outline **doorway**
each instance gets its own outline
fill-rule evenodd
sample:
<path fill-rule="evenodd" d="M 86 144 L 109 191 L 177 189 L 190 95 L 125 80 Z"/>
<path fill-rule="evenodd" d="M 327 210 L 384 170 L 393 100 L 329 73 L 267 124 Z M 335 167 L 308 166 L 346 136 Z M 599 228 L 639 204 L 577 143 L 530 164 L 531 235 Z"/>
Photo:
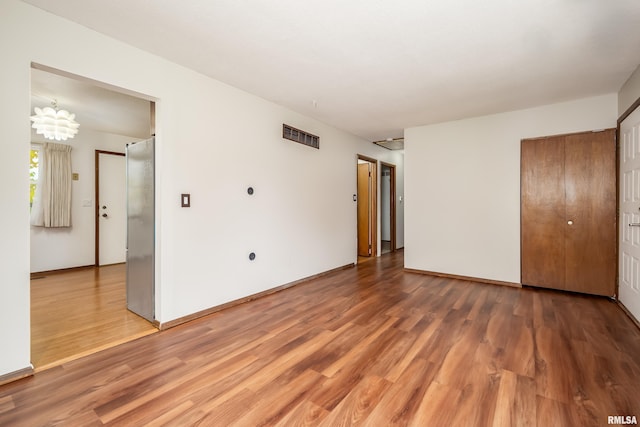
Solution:
<path fill-rule="evenodd" d="M 64 229 L 31 227 L 31 327 L 30 332 L 31 360 L 36 371 L 52 367 L 84 355 L 157 331 L 153 324 L 128 310 L 126 305 L 125 222 L 111 229 L 106 225 L 116 225 L 114 219 L 126 220 L 124 198 L 103 203 L 110 193 L 109 186 L 122 198 L 125 194 L 124 152 L 126 144 L 132 141 L 147 139 L 154 132 L 155 106 L 151 99 L 123 89 L 37 64 L 32 64 L 31 85 L 31 108 L 44 108 L 57 99 L 57 104 L 73 113 L 81 127 L 75 138 L 56 142 L 71 146 L 73 179 L 72 186 L 72 226 Z M 31 142 L 52 142 L 32 131 Z"/>
<path fill-rule="evenodd" d="M 380 191 L 380 202 L 381 254 L 383 254 L 396 251 L 396 217 L 395 194 L 396 181 L 395 170 L 395 165 L 383 162 L 381 162 Z"/>
<path fill-rule="evenodd" d="M 357 240 L 358 256 L 359 262 L 365 260 L 377 257 L 377 160 L 363 156 L 358 155 L 357 166 Z"/>

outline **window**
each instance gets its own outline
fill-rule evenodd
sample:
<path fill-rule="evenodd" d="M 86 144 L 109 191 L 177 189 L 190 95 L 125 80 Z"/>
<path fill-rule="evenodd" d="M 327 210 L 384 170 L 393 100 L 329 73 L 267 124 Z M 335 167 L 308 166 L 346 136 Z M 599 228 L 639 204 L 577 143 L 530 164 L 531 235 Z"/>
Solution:
<path fill-rule="evenodd" d="M 32 147 L 30 158 L 31 194 L 30 198 L 31 206 L 31 225 L 48 228 L 59 227 L 71 227 L 71 193 L 72 187 L 71 154 L 72 147 L 64 144 L 46 143 L 41 147 Z"/>
<path fill-rule="evenodd" d="M 30 198 L 29 196 L 30 207 L 34 206 L 33 205 L 34 197 L 38 180 L 39 175 L 40 155 L 40 151 L 38 147 L 32 146 L 30 153 L 29 173 L 30 179 Z"/>

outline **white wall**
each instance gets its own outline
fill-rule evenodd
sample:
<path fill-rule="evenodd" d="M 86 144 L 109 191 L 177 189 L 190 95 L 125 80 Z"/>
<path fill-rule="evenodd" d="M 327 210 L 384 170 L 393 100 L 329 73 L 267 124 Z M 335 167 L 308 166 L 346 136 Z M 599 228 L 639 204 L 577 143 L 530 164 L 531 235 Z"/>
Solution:
<path fill-rule="evenodd" d="M 589 130 L 615 127 L 617 116 L 617 94 L 611 94 L 592 98 L 452 122 L 405 129 L 405 155 L 406 206 L 405 267 L 414 269 L 516 283 L 520 283 L 520 139 Z"/>
<path fill-rule="evenodd" d="M 29 275 L 28 166 L 30 138 L 30 66 L 33 62 L 143 94 L 156 101 L 156 204 L 156 318 L 163 322 L 353 262 L 356 257 L 356 205 L 351 196 L 356 192 L 356 161 L 358 153 L 396 164 L 401 177 L 401 156 L 361 139 L 241 91 L 15 0 L 0 1 L 0 91 L 3 95 L 0 111 L 3 122 L 3 136 L 0 140 L 0 199 L 2 203 L 0 227 L 0 269 L 2 282 L 0 288 L 0 376 L 29 366 Z M 320 136 L 320 151 L 281 138 L 282 122 Z M 180 193 L 192 193 L 191 208 L 180 208 Z M 57 43 L 41 45 L 54 34 Z M 248 185 L 256 188 L 253 197 L 246 194 Z M 254 251 L 258 257 L 250 263 L 248 253 Z M 403 185 L 399 178 L 399 197 Z"/>
<path fill-rule="evenodd" d="M 73 139 L 59 142 L 72 146 L 72 171 L 79 174 L 79 180 L 72 182 L 72 228 L 56 228 L 30 227 L 30 272 L 37 272 L 90 265 L 94 265 L 95 235 L 95 150 L 102 150 L 124 153 L 126 144 L 140 139 L 94 131 L 85 128 L 80 130 L 77 136 Z M 32 141 L 43 143 L 47 141 L 40 135 L 36 135 L 32 130 Z M 90 207 L 83 206 L 84 199 L 92 202 Z"/>
<path fill-rule="evenodd" d="M 632 74 L 624 84 L 620 90 L 618 94 L 618 116 L 620 117 L 640 96 L 640 66 L 632 73 Z"/>

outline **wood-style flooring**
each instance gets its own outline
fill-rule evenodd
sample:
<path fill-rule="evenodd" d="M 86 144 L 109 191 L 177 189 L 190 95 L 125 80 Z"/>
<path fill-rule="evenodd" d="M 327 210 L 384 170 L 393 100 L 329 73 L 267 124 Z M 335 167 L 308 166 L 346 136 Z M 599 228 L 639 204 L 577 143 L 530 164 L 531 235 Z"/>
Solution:
<path fill-rule="evenodd" d="M 157 331 L 153 325 L 126 309 L 126 264 L 118 264 L 106 266 L 40 274 L 34 274 L 31 283 L 31 361 L 37 371 L 123 343 Z"/>
<path fill-rule="evenodd" d="M 337 425 L 490 426 L 607 426 L 609 416 L 624 415 L 640 417 L 640 331 L 615 303 L 606 299 L 544 290 L 512 288 L 403 272 L 402 250 L 359 265 L 143 338 L 79 359 L 0 387 L 0 425 L 32 426 L 55 425 L 82 426 L 182 426 Z"/>

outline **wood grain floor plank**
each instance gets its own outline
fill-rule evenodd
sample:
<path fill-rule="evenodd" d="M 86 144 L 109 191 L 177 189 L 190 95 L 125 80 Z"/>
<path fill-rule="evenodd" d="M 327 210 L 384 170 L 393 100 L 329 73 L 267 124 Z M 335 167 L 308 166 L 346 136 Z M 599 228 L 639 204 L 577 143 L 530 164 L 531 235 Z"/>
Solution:
<path fill-rule="evenodd" d="M 429 341 L 431 340 L 433 335 L 439 328 L 441 324 L 441 319 L 435 319 L 430 322 L 424 322 L 425 325 L 419 335 L 413 342 L 410 348 L 405 353 L 402 358 L 393 365 L 385 377 L 392 382 L 397 382 L 403 374 L 411 365 L 416 359 L 418 355 Z"/>
<path fill-rule="evenodd" d="M 319 425 L 322 421 L 330 412 L 308 400 L 304 400 L 284 417 L 275 424 L 276 427 L 307 427 Z"/>
<path fill-rule="evenodd" d="M 587 297 L 546 290 L 504 287 L 405 272 L 401 250 L 302 284 L 166 330 L 37 372 L 34 376 L 0 386 L 0 425 L 15 426 L 148 426 L 362 425 L 373 426 L 575 426 L 606 425 L 607 415 L 640 415 L 640 331 L 615 304 L 605 298 Z M 75 314 L 67 327 L 76 332 L 84 329 Z M 79 303 L 82 294 L 71 288 L 64 297 Z M 104 284 L 117 281 L 102 274 Z M 51 299 L 60 297 L 47 288 Z M 108 292 L 107 301 L 116 295 Z"/>
<path fill-rule="evenodd" d="M 383 325 L 373 330 L 372 333 L 367 336 L 354 345 L 350 350 L 324 370 L 323 369 L 323 374 L 328 377 L 332 377 L 348 363 L 354 358 L 362 355 L 366 351 L 368 346 L 375 342 L 378 337 L 395 324 L 396 324 L 398 319 L 392 317 L 387 319 Z"/>
<path fill-rule="evenodd" d="M 294 410 L 316 386 L 324 380 L 323 375 L 311 370 L 306 370 L 292 378 L 288 378 L 285 384 L 277 384 L 277 380 L 272 386 L 266 388 L 259 394 L 258 403 L 249 411 L 245 411 L 244 415 L 232 423 L 239 426 L 272 426 L 278 422 L 287 415 L 290 411 Z"/>
<path fill-rule="evenodd" d="M 413 415 L 409 420 L 408 425 L 413 427 L 434 426 L 452 426 L 453 420 L 455 416 L 454 403 L 459 398 L 460 391 L 446 385 L 442 385 L 436 381 L 432 381 L 425 393 L 420 404 Z"/>
<path fill-rule="evenodd" d="M 496 372 L 493 366 L 483 365 L 479 365 L 472 363 L 465 380 L 459 388 L 455 388 L 458 392 L 454 406 L 456 408 L 453 419 L 452 425 L 489 426 L 492 425 L 494 416 L 497 409 L 498 397 L 501 371 Z M 482 405 L 477 403 L 482 401 Z"/>
<path fill-rule="evenodd" d="M 495 427 L 509 427 L 515 425 L 520 415 L 515 412 L 516 408 L 517 387 L 518 379 L 516 374 L 512 372 L 503 370 L 500 376 L 500 381 L 496 406 L 496 411 L 494 414 L 492 426 Z"/>
<path fill-rule="evenodd" d="M 0 413 L 2 413 L 6 412 L 15 408 L 15 404 L 14 403 L 13 398 L 10 394 L 9 396 L 5 396 L 0 399 Z"/>
<path fill-rule="evenodd" d="M 191 396 L 196 394 L 204 388 L 209 387 L 213 382 L 222 380 L 244 368 L 258 359 L 252 355 L 244 355 L 235 360 L 227 359 L 227 362 L 222 369 L 219 364 L 212 364 L 199 368 L 190 367 L 176 372 L 177 378 L 157 385 L 147 386 L 142 389 L 143 393 L 135 396 L 129 395 L 123 400 L 117 401 L 111 400 L 108 406 L 95 408 L 100 415 L 101 422 L 108 423 L 118 418 L 122 418 L 126 414 L 152 401 L 156 401 L 164 396 L 169 404 L 175 395 L 183 396 Z"/>
<path fill-rule="evenodd" d="M 512 426 L 517 427 L 532 427 L 536 426 L 537 413 L 536 410 L 536 386 L 535 379 L 526 376 L 518 375 L 517 378 L 516 395 L 512 410 Z"/>
<path fill-rule="evenodd" d="M 512 316 L 509 320 L 509 332 L 505 335 L 508 335 L 505 345 L 498 357 L 500 366 L 504 369 L 511 371 L 517 374 L 533 378 L 535 377 L 535 354 L 534 331 L 530 326 L 531 322 L 518 316 Z M 517 352 L 509 350 L 518 348 Z"/>
<path fill-rule="evenodd" d="M 428 387 L 432 382 L 437 370 L 433 364 L 423 359 L 415 358 L 412 362 L 401 374 L 382 397 L 379 403 L 365 420 L 364 425 L 372 427 L 383 426 L 403 426 L 407 425 L 418 411 L 418 407 L 422 401 Z"/>
<path fill-rule="evenodd" d="M 384 394 L 391 384 L 383 378 L 373 375 L 368 375 L 363 378 L 339 404 L 322 422 L 320 426 L 328 427 L 339 426 L 358 426 L 364 424 L 367 417 L 376 406 Z"/>
<path fill-rule="evenodd" d="M 176 427 L 193 426 L 230 426 L 234 424 L 234 420 L 236 420 L 244 414 L 253 410 L 259 401 L 259 397 L 252 391 L 245 389 L 239 392 L 236 396 L 238 402 L 245 402 L 242 406 L 233 400 L 228 400 L 216 405 L 215 410 L 210 410 L 197 405 L 178 417 L 176 417 L 166 424 L 166 426 Z"/>
<path fill-rule="evenodd" d="M 575 352 L 566 336 L 560 332 L 545 326 L 536 330 L 536 368 L 537 394 L 555 401 L 565 403 L 571 403 L 578 392 L 576 380 L 575 359 Z"/>
<path fill-rule="evenodd" d="M 138 419 L 128 424 L 129 425 L 143 425 L 146 427 L 159 427 L 164 426 L 168 424 L 172 421 L 179 417 L 187 410 L 193 407 L 194 403 L 188 400 L 180 403 L 172 407 L 161 415 L 152 419 L 147 420 L 145 419 Z"/>
<path fill-rule="evenodd" d="M 536 410 L 536 426 L 577 426 L 586 427 L 603 425 L 603 423 L 584 425 L 576 416 L 570 405 L 562 402 L 560 402 L 537 395 L 536 400 L 537 405 Z"/>

